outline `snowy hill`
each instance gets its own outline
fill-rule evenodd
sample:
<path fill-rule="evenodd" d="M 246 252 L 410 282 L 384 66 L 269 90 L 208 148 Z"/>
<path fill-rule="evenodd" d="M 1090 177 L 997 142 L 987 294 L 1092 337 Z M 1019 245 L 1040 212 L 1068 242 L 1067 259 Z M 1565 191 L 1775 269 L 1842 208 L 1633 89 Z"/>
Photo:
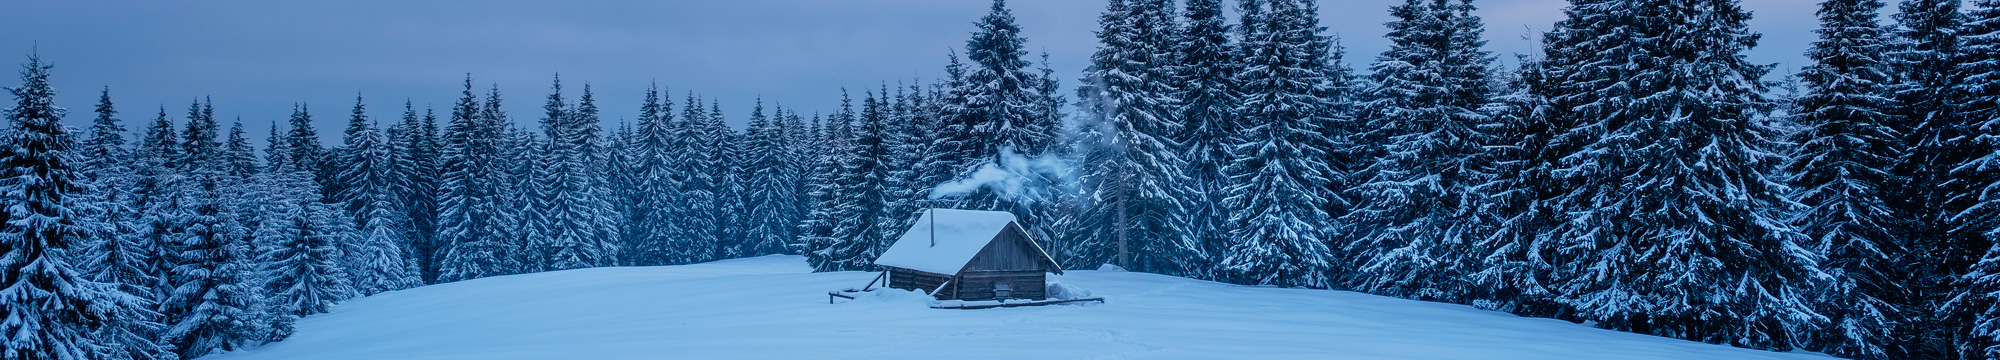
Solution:
<path fill-rule="evenodd" d="M 655 358 L 872 359 L 933 358 L 944 352 L 991 359 L 1028 352 L 1038 358 L 1068 359 L 1825 359 L 1817 354 L 1765 352 L 1595 329 L 1556 320 L 1525 318 L 1462 306 L 1404 300 L 1349 292 L 1238 286 L 1142 273 L 1077 271 L 1053 278 L 1110 299 L 1104 305 L 958 310 L 929 310 L 920 294 L 878 292 L 854 301 L 828 306 L 825 291 L 865 284 L 875 273 L 811 273 L 799 256 L 770 256 L 684 266 L 601 268 L 487 278 L 386 293 L 341 304 L 330 313 L 302 319 L 293 338 L 256 349 L 209 356 L 204 360 L 297 359 L 651 359 Z"/>

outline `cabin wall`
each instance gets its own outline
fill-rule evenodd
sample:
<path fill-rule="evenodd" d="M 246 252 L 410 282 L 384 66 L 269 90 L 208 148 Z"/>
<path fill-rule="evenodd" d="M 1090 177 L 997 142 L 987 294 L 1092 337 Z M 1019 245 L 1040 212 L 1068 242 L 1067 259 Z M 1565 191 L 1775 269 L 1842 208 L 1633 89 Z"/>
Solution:
<path fill-rule="evenodd" d="M 901 268 L 889 267 L 889 283 L 888 287 L 898 289 L 915 290 L 927 293 L 937 289 L 942 284 L 949 280 L 949 276 L 941 275 Z M 950 295 L 954 299 L 956 295 L 953 287 L 947 287 L 938 293 L 939 299 L 950 299 L 944 296 Z"/>
<path fill-rule="evenodd" d="M 956 290 L 956 299 L 967 300 L 993 300 L 995 296 L 995 288 L 997 283 L 1007 283 L 1012 285 L 1012 295 L 1008 298 L 1041 300 L 1046 299 L 1046 273 L 1039 270 L 1029 271 L 970 271 L 960 274 L 958 285 L 950 286 Z M 938 299 L 948 299 L 941 296 Z"/>

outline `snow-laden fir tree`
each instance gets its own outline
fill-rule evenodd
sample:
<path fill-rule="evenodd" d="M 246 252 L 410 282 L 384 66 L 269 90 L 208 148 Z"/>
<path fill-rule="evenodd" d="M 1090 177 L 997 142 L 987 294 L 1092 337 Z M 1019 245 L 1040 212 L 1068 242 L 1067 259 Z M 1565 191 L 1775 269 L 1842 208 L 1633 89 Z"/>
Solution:
<path fill-rule="evenodd" d="M 404 114 L 400 122 L 391 126 L 388 135 L 391 150 L 392 176 L 405 182 L 392 197 L 402 208 L 405 221 L 402 247 L 406 258 L 416 265 L 421 279 L 426 283 L 435 277 L 431 269 L 435 269 L 435 242 L 437 203 L 436 199 L 439 173 L 438 160 L 437 126 L 435 116 L 427 111 L 422 117 L 418 116 L 410 102 L 406 101 Z"/>
<path fill-rule="evenodd" d="M 8 89 L 16 102 L 5 111 L 8 121 L 4 144 L 0 144 L 0 194 L 0 217 L 7 220 L 0 228 L 0 339 L 0 359 L 92 359 L 114 345 L 92 337 L 101 327 L 133 324 L 133 310 L 145 305 L 144 300 L 119 290 L 119 284 L 93 281 L 78 267 L 76 256 L 90 232 L 80 216 L 89 204 L 79 202 L 91 184 L 78 167 L 77 143 L 61 120 L 64 110 L 53 105 L 55 92 L 49 81 L 49 66 L 31 54 L 21 73 L 21 85 Z"/>
<path fill-rule="evenodd" d="M 1574 310 L 1574 316 L 1605 328 L 1759 349 L 1790 349 L 1803 343 L 1792 336 L 1826 320 L 1814 311 L 1811 293 L 1827 277 L 1817 269 L 1816 254 L 1799 243 L 1805 239 L 1782 218 L 1792 208 L 1775 168 L 1784 160 L 1777 152 L 1774 131 L 1750 116 L 1763 102 L 1761 77 L 1768 69 L 1746 61 L 1741 53 L 1755 44 L 1756 35 L 1745 28 L 1749 15 L 1732 0 L 1667 1 L 1577 0 L 1559 29 L 1584 40 L 1576 47 L 1546 46 L 1549 56 L 1581 59 L 1558 71 L 1568 87 L 1555 106 L 1574 106 L 1565 140 L 1584 139 L 1574 152 L 1564 154 L 1557 174 L 1564 189 L 1557 200 L 1568 219 L 1551 231 L 1559 251 L 1554 254 L 1561 302 Z"/>
<path fill-rule="evenodd" d="M 1179 146 L 1179 156 L 1186 162 L 1182 170 L 1188 177 L 1179 192 L 1184 208 L 1180 237 L 1182 243 L 1195 244 L 1205 257 L 1201 259 L 1188 259 L 1198 271 L 1197 278 L 1212 278 L 1215 259 L 1227 249 L 1229 211 L 1224 206 L 1230 183 L 1223 169 L 1231 162 L 1229 147 L 1241 126 L 1234 115 L 1233 76 L 1237 68 L 1221 0 L 1189 0 L 1183 13 L 1184 21 L 1178 39 L 1175 72 L 1178 130 L 1173 139 Z"/>
<path fill-rule="evenodd" d="M 261 256 L 271 310 L 276 313 L 300 317 L 327 312 L 334 303 L 356 295 L 348 272 L 348 261 L 341 245 L 350 232 L 344 230 L 348 217 L 338 208 L 297 194 L 272 202 L 266 210 L 274 213 L 258 228 L 257 237 L 267 250 Z M 308 174 L 295 169 L 281 169 L 261 179 L 267 180 L 266 189 L 276 193 L 296 192 L 298 188 L 311 189 Z"/>
<path fill-rule="evenodd" d="M 839 225 L 837 216 L 846 210 L 839 202 L 842 189 L 838 181 L 843 178 L 843 165 L 851 154 L 851 142 L 849 126 L 852 122 L 853 114 L 852 101 L 843 88 L 842 102 L 839 110 L 829 117 L 814 146 L 816 151 L 806 196 L 811 198 L 812 205 L 801 223 L 799 239 L 793 245 L 795 251 L 805 256 L 809 264 L 817 271 L 844 271 L 853 261 L 843 258 L 853 252 L 847 251 L 850 240 L 834 237 L 834 228 Z"/>
<path fill-rule="evenodd" d="M 888 192 L 886 188 L 889 171 L 884 165 L 890 156 L 885 137 L 889 135 L 882 107 L 872 90 L 864 98 L 851 138 L 843 148 L 846 152 L 840 156 L 838 166 L 829 186 L 826 206 L 830 207 L 826 216 L 831 225 L 829 240 L 819 248 L 807 249 L 817 271 L 851 271 L 868 269 L 873 260 L 889 245 L 884 227 L 892 219 L 901 219 L 901 215 L 888 214 Z M 849 111 L 844 110 L 835 116 L 845 121 Z"/>
<path fill-rule="evenodd" d="M 221 165 L 214 162 L 221 156 L 221 143 L 219 137 L 219 125 L 213 117 L 212 101 L 205 103 L 199 98 L 190 105 L 187 116 L 188 120 L 182 133 L 179 157 L 175 159 L 176 168 L 189 173 L 212 173 L 222 170 Z"/>
<path fill-rule="evenodd" d="M 1525 316 L 1554 317 L 1558 308 L 1552 287 L 1553 262 L 1541 255 L 1548 253 L 1543 233 L 1560 214 L 1554 213 L 1549 200 L 1557 188 L 1551 184 L 1553 158 L 1547 151 L 1551 137 L 1557 135 L 1545 113 L 1547 102 L 1541 91 L 1545 91 L 1544 60 L 1519 54 L 1517 69 L 1498 82 L 1501 86 L 1483 111 L 1493 117 L 1483 131 L 1493 139 L 1482 155 L 1493 170 L 1489 182 L 1478 186 L 1488 196 L 1479 206 L 1491 222 L 1490 233 L 1476 237 L 1468 255 L 1479 262 L 1475 272 L 1467 274 L 1468 302 L 1478 307 L 1509 312 Z"/>
<path fill-rule="evenodd" d="M 342 197 L 350 216 L 358 231 L 349 238 L 335 239 L 348 244 L 340 247 L 343 252 L 340 265 L 349 275 L 349 283 L 359 296 L 406 288 L 420 284 L 415 264 L 404 255 L 406 212 L 399 204 L 398 194 L 406 193 L 407 179 L 397 177 L 391 146 L 373 124 L 368 124 L 347 142 L 344 152 L 342 182 L 347 184 Z"/>
<path fill-rule="evenodd" d="M 95 110 L 96 116 L 81 146 L 80 172 L 94 190 L 83 194 L 92 206 L 82 212 L 90 238 L 80 260 L 88 278 L 99 283 L 112 284 L 142 304 L 126 309 L 131 312 L 123 319 L 100 328 L 92 337 L 104 342 L 103 356 L 107 358 L 134 359 L 163 359 L 173 352 L 155 341 L 160 330 L 159 315 L 152 309 L 161 298 L 158 250 L 141 235 L 139 213 L 133 205 L 135 178 L 132 159 L 124 136 L 125 128 L 116 117 L 117 112 L 106 88 L 101 93 Z"/>
<path fill-rule="evenodd" d="M 658 86 L 649 86 L 641 110 L 635 136 L 628 150 L 631 154 L 640 199 L 632 214 L 627 214 L 627 240 L 622 246 L 627 264 L 645 266 L 666 264 L 674 234 L 680 234 L 673 209 L 679 207 L 679 175 L 673 167 L 679 154 L 674 147 L 679 135 L 672 113 L 672 99 L 662 98 Z"/>
<path fill-rule="evenodd" d="M 441 143 L 440 168 L 443 172 L 439 190 L 438 256 L 437 282 L 450 282 L 508 273 L 512 259 L 501 230 L 511 219 L 498 216 L 500 202 L 499 183 L 505 170 L 499 165 L 503 142 L 501 125 L 505 114 L 498 111 L 499 95 L 496 88 L 488 97 L 487 106 L 483 106 L 472 90 L 468 75 L 461 97 L 455 106 Z"/>
<path fill-rule="evenodd" d="M 1181 171 L 1185 166 L 1172 137 L 1179 129 L 1173 83 L 1175 21 L 1170 3 L 1148 0 L 1112 0 L 1100 17 L 1099 44 L 1076 92 L 1084 113 L 1077 126 L 1084 143 L 1078 146 L 1082 157 L 1080 180 L 1085 188 L 1072 246 L 1083 251 L 1070 253 L 1079 257 L 1067 261 L 1083 264 L 1113 263 L 1134 270 L 1184 276 L 1199 273 L 1198 263 L 1187 260 L 1203 258 L 1198 244 L 1183 241 L 1180 219 L 1185 208 L 1175 189 L 1188 180 Z"/>
<path fill-rule="evenodd" d="M 719 101 L 711 100 L 708 117 L 710 133 L 716 134 L 717 143 L 708 167 L 718 175 L 715 184 L 715 200 L 709 214 L 712 223 L 718 224 L 715 233 L 717 244 L 710 259 L 732 258 L 742 256 L 734 252 L 743 241 L 742 219 L 734 215 L 744 212 L 743 183 L 744 178 L 742 145 L 745 137 L 727 124 Z"/>
<path fill-rule="evenodd" d="M 1231 149 L 1233 162 L 1226 170 L 1234 183 L 1227 201 L 1231 209 L 1232 244 L 1219 264 L 1220 277 L 1237 283 L 1320 288 L 1328 287 L 1331 255 L 1326 244 L 1326 225 L 1332 220 L 1325 210 L 1334 199 L 1323 189 L 1336 175 L 1321 146 L 1330 142 L 1320 127 L 1330 105 L 1318 95 L 1326 93 L 1328 65 L 1315 57 L 1313 47 L 1327 44 L 1310 6 L 1298 0 L 1247 1 L 1240 6 L 1247 26 L 1241 46 L 1243 71 L 1236 75 L 1238 113 L 1245 127 Z"/>
<path fill-rule="evenodd" d="M 1340 281 L 1357 290 L 1386 295 L 1434 301 L 1462 301 L 1469 289 L 1464 279 L 1478 267 L 1470 247 L 1476 239 L 1489 234 L 1486 215 L 1480 212 L 1485 194 L 1475 188 L 1489 180 L 1491 169 L 1481 156 L 1488 139 L 1481 129 L 1491 119 L 1481 111 L 1491 93 L 1487 72 L 1492 56 L 1481 50 L 1483 27 L 1469 0 L 1409 0 L 1392 8 L 1389 37 L 1393 45 L 1375 61 L 1364 106 L 1371 138 L 1384 140 L 1382 155 L 1356 174 L 1355 187 L 1348 192 L 1356 206 L 1340 218 L 1342 233 L 1333 241 L 1340 249 L 1347 278 Z"/>
<path fill-rule="evenodd" d="M 1945 330 L 1950 333 L 1969 330 L 1966 335 L 1952 339 L 1954 351 L 1966 358 L 2000 358 L 2000 300 L 2000 281 L 1996 281 L 1994 238 L 2000 235 L 2000 150 L 2000 99 L 2000 64 L 1993 60 L 2000 57 L 2000 1 L 1983 0 L 1974 2 L 1962 30 L 1959 64 L 1954 75 L 1960 80 L 1954 117 L 1937 121 L 1917 130 L 1934 137 L 1916 145 L 1913 152 L 1931 152 L 1921 155 L 1932 157 L 1926 165 L 1949 165 L 1958 162 L 1933 182 L 1935 207 L 1948 217 L 1943 228 L 1931 229 L 1939 239 L 1925 250 L 1938 254 L 1935 260 L 1952 271 L 1966 270 L 1952 287 L 1952 295 L 1943 312 L 1945 322 L 1957 328 Z M 1975 260 L 1975 254 L 1984 254 Z"/>
<path fill-rule="evenodd" d="M 1905 151 L 1891 127 L 1894 105 L 1889 97 L 1892 78 L 1886 73 L 1884 34 L 1874 21 L 1882 2 L 1874 0 L 1830 0 L 1820 3 L 1820 38 L 1806 54 L 1815 61 L 1799 74 L 1807 91 L 1795 101 L 1794 122 L 1805 128 L 1791 140 L 1800 147 L 1786 169 L 1797 200 L 1806 208 L 1794 217 L 1794 224 L 1810 239 L 1805 244 L 1823 254 L 1822 266 L 1832 279 L 1820 296 L 1822 314 L 1831 319 L 1830 328 L 1814 341 L 1816 350 L 1849 358 L 1886 358 L 1906 352 L 1893 350 L 1889 330 L 1899 318 L 1897 309 L 1883 299 L 1899 297 L 1905 291 L 1897 282 L 1893 254 L 1900 252 L 1895 236 L 1901 221 L 1887 203 L 1894 183 L 1902 182 L 1890 172 L 1896 156 Z"/>
<path fill-rule="evenodd" d="M 544 247 L 530 252 L 546 257 L 546 263 L 529 265 L 551 270 L 559 270 L 613 265 L 617 251 L 615 240 L 616 219 L 607 200 L 600 159 L 602 154 L 601 127 L 592 92 L 587 84 L 574 109 L 565 109 L 561 102 L 559 82 L 555 94 L 551 94 L 548 117 L 542 122 L 547 150 L 539 167 L 544 170 L 541 182 L 544 204 L 535 208 L 543 209 L 541 230 L 548 240 Z"/>
<path fill-rule="evenodd" d="M 224 162 L 224 173 L 238 179 L 246 178 L 256 173 L 260 165 L 255 153 L 255 150 L 248 139 L 247 131 L 244 127 L 240 117 L 232 124 L 223 146 L 219 159 Z"/>
<path fill-rule="evenodd" d="M 166 234 L 173 267 L 170 278 L 172 291 L 161 305 L 167 328 L 161 339 L 174 345 L 182 358 L 192 358 L 217 350 L 232 350 L 258 343 L 280 339 L 289 334 L 288 318 L 267 312 L 266 296 L 259 286 L 264 282 L 252 247 L 239 224 L 231 218 L 233 180 L 225 178 L 223 164 L 217 161 L 221 145 L 212 116 L 212 107 L 203 106 L 201 110 L 190 110 L 190 124 L 182 134 L 181 172 L 186 176 L 173 188 L 177 209 L 169 209 L 176 228 Z"/>
<path fill-rule="evenodd" d="M 743 228 L 743 240 L 735 252 L 741 256 L 757 256 L 781 253 L 784 245 L 794 239 L 798 220 L 791 218 L 797 204 L 792 198 L 792 172 L 789 162 L 788 142 L 780 121 L 767 116 L 760 99 L 751 113 L 744 137 L 744 171 L 743 198 L 745 202 L 740 224 Z M 784 116 L 781 110 L 775 115 L 780 118 Z"/>
<path fill-rule="evenodd" d="M 1959 261 L 1945 261 L 1968 236 L 1964 229 L 1951 230 L 1949 210 L 1941 205 L 1942 189 L 1938 184 L 1947 178 L 1954 159 L 1938 156 L 1952 154 L 1941 148 L 1956 137 L 1958 120 L 1954 112 L 1957 94 L 1960 33 L 1965 16 L 1960 12 L 1961 0 L 1903 0 L 1893 16 L 1897 23 L 1887 59 L 1896 81 L 1893 98 L 1898 106 L 1889 125 L 1901 138 L 1901 146 L 1908 149 L 1898 157 L 1893 174 L 1905 180 L 1889 184 L 1896 195 L 1886 199 L 1908 220 L 1900 238 L 1905 250 L 1896 263 L 1905 264 L 1900 281 L 1909 291 L 1903 299 L 1886 299 L 1902 309 L 1937 309 L 1951 292 L 1958 275 L 1969 267 L 1962 256 Z M 1944 326 L 1929 326 L 1944 321 L 1935 311 L 1911 311 L 1904 313 L 1911 320 L 1899 322 L 1893 335 L 1912 358 L 1942 358 L 1951 352 L 1951 341 L 1968 333 L 1964 322 L 1951 322 Z"/>

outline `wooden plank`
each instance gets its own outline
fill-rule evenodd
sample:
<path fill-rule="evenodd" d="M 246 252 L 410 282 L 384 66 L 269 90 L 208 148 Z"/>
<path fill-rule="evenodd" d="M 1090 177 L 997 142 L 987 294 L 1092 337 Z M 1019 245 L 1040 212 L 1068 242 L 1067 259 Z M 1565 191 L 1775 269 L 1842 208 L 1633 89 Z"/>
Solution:
<path fill-rule="evenodd" d="M 962 309 L 966 310 L 1015 307 L 1036 306 L 1093 301 L 1101 303 L 1105 300 L 1100 297 L 1095 297 L 1091 298 L 1067 299 L 1022 302 L 984 304 L 972 304 L 970 305 L 962 304 L 954 306 L 932 306 L 932 308 L 941 309 Z"/>

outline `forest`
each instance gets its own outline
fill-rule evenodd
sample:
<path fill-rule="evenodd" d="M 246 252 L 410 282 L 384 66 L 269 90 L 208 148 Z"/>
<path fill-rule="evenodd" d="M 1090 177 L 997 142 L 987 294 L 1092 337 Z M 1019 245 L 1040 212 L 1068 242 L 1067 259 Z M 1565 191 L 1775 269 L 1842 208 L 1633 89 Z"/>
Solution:
<path fill-rule="evenodd" d="M 865 271 L 926 207 L 1011 211 L 1060 264 L 1083 270 L 1113 263 L 1125 269 L 1238 284 L 1354 291 L 1566 320 L 1601 328 L 1772 351 L 1803 350 L 1856 359 L 2000 359 L 2000 105 L 2000 0 L 1901 0 L 1886 18 L 1881 0 L 1819 1 L 1820 36 L 1795 74 L 1744 58 L 1759 40 L 1737 0 L 1571 0 L 1536 52 L 1505 68 L 1485 46 L 1485 30 L 1473 0 L 1404 0 L 1388 6 L 1390 50 L 1355 61 L 1320 21 L 1315 0 L 1110 0 L 1099 19 L 1098 46 L 1083 74 L 1056 74 L 1029 47 L 1004 0 L 996 0 L 934 81 L 887 81 L 838 95 L 841 106 L 822 112 L 755 104 L 735 129 L 718 99 L 651 86 L 633 124 L 606 126 L 590 87 L 550 83 L 541 114 L 507 114 L 498 83 L 481 87 L 469 73 L 450 109 L 421 109 L 405 101 L 400 118 L 370 118 L 357 94 L 338 144 L 325 144 L 305 103 L 264 138 L 260 155 L 239 118 L 226 131 L 207 99 L 130 125 L 105 86 L 86 126 L 72 127 L 52 100 L 51 62 L 28 55 L 0 140 L 0 359 L 188 359 L 284 339 L 300 317 L 323 313 L 343 300 L 407 288 L 494 276 L 594 267 L 675 265 L 775 254 L 802 254 L 816 271 Z"/>

